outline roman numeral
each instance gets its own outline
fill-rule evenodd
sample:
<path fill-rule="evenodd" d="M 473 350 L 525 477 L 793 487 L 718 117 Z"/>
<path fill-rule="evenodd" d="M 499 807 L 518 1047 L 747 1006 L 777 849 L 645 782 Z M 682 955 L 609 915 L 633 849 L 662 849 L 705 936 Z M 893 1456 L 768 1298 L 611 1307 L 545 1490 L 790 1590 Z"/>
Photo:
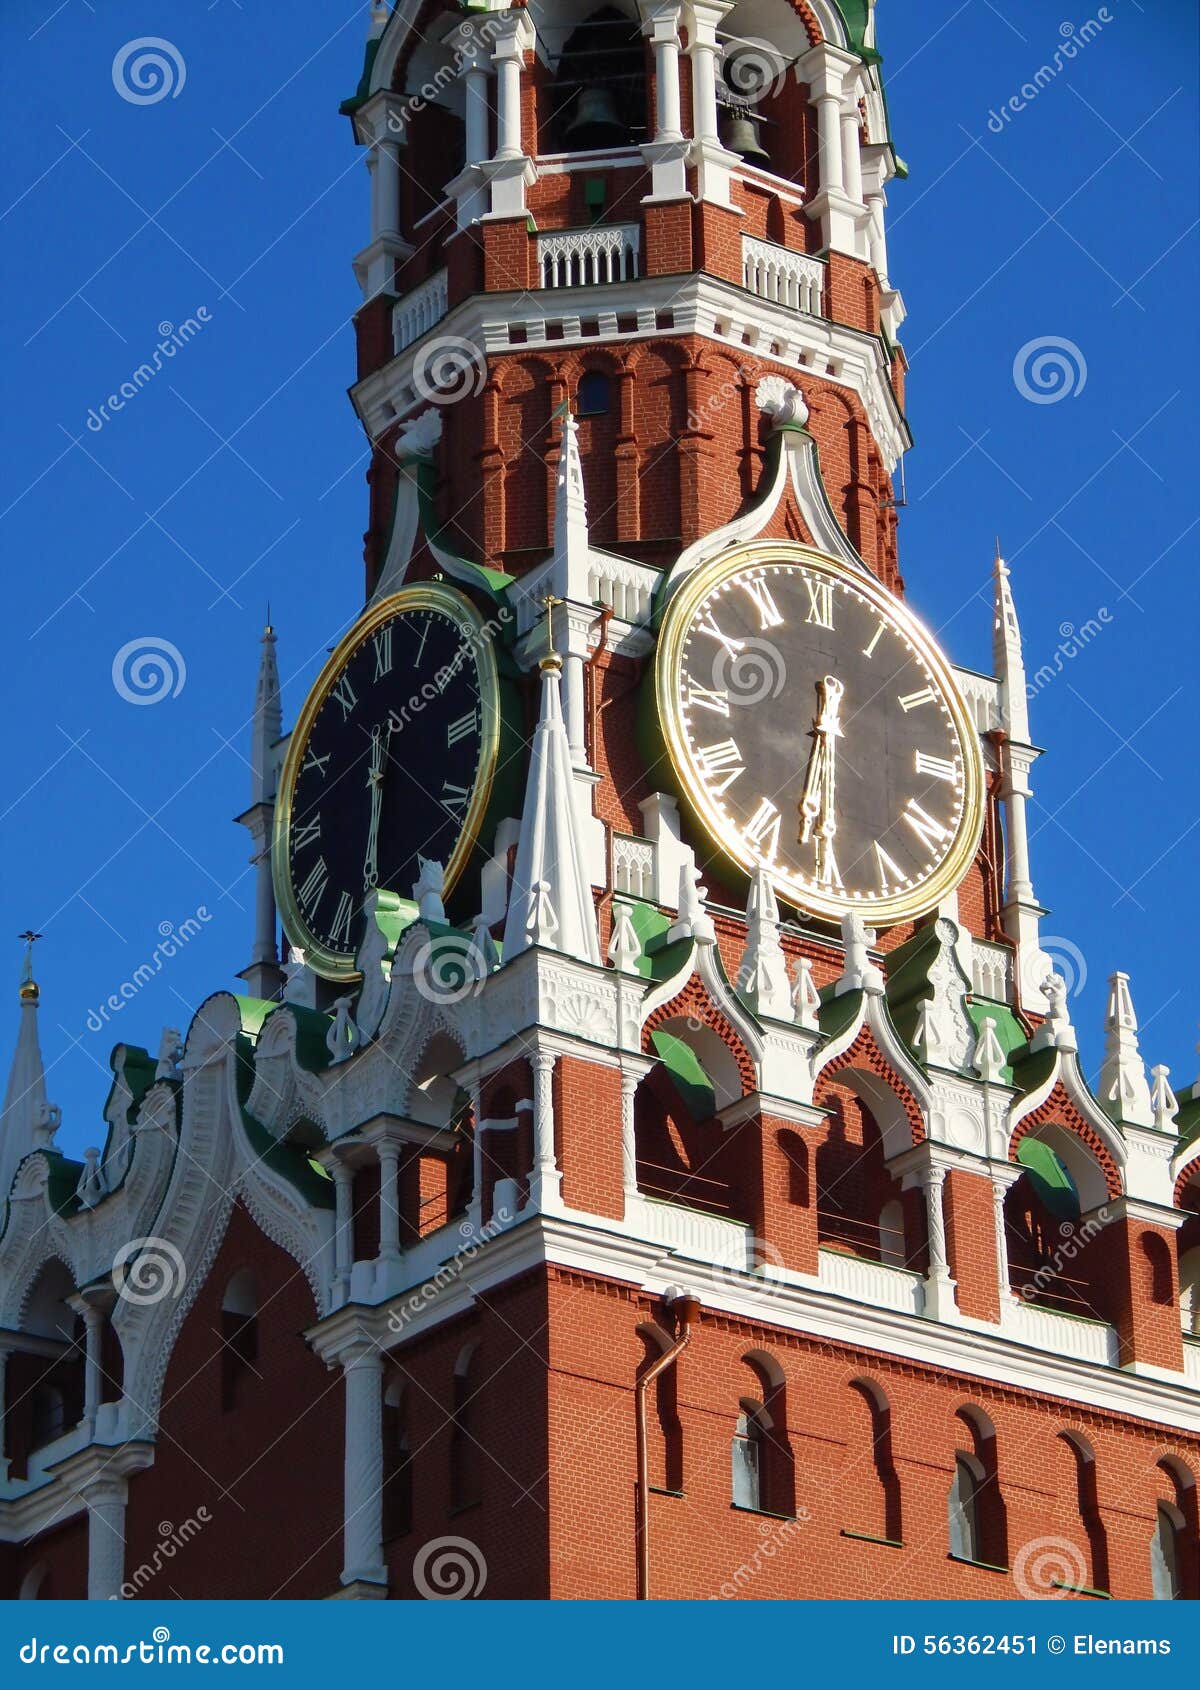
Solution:
<path fill-rule="evenodd" d="M 818 858 L 815 870 L 815 878 L 818 885 L 837 890 L 844 890 L 844 883 L 837 864 L 831 842 L 825 842 L 824 852 Z"/>
<path fill-rule="evenodd" d="M 744 771 L 741 752 L 735 741 L 730 739 L 710 746 L 694 748 L 693 752 L 701 777 L 710 787 L 713 795 L 723 795 L 733 783 Z M 714 778 L 722 770 L 729 771 L 719 783 Z"/>
<path fill-rule="evenodd" d="M 389 623 L 373 636 L 373 645 L 375 660 L 375 669 L 374 678 L 377 682 L 392 671 L 392 649 L 393 629 Z"/>
<path fill-rule="evenodd" d="M 727 692 L 723 689 L 709 689 L 688 680 L 687 707 L 700 707 L 726 717 L 730 716 L 730 705 Z"/>
<path fill-rule="evenodd" d="M 921 839 L 928 849 L 935 850 L 951 838 L 951 831 L 926 812 L 916 800 L 909 798 L 904 813 L 904 818 Z"/>
<path fill-rule="evenodd" d="M 813 624 L 832 630 L 834 626 L 833 617 L 833 583 L 804 576 L 809 599 L 809 611 L 805 621 L 809 624 Z"/>
<path fill-rule="evenodd" d="M 861 654 L 869 658 L 872 657 L 875 649 L 885 630 L 886 626 L 885 622 L 880 622 L 875 632 L 867 646 L 863 650 Z"/>
<path fill-rule="evenodd" d="M 321 817 L 318 813 L 314 818 L 296 823 L 293 828 L 293 850 L 302 850 L 318 841 L 321 833 Z"/>
<path fill-rule="evenodd" d="M 917 774 L 926 775 L 941 780 L 953 782 L 956 778 L 957 771 L 954 761 L 930 755 L 918 749 L 915 753 L 915 770 Z"/>
<path fill-rule="evenodd" d="M 743 830 L 747 840 L 768 860 L 774 859 L 778 851 L 782 817 L 777 807 L 767 798 L 763 798 L 754 815 Z"/>
<path fill-rule="evenodd" d="M 760 619 L 760 626 L 763 631 L 783 625 L 784 620 L 766 582 L 760 578 L 749 578 L 738 583 L 750 597 L 759 613 Z"/>
<path fill-rule="evenodd" d="M 459 822 L 463 819 L 469 797 L 468 789 L 446 780 L 443 784 L 441 799 L 444 808 Z"/>
<path fill-rule="evenodd" d="M 349 943 L 354 915 L 354 906 L 350 893 L 343 891 L 340 895 L 330 930 L 331 943 Z"/>
<path fill-rule="evenodd" d="M 734 656 L 744 649 L 744 641 L 726 635 L 719 627 L 712 612 L 707 611 L 703 620 L 696 624 L 697 631 L 715 640 Z"/>
<path fill-rule="evenodd" d="M 463 739 L 478 734 L 478 715 L 477 708 L 473 709 L 447 727 L 447 748 L 451 747 Z"/>
<path fill-rule="evenodd" d="M 901 707 L 906 713 L 922 705 L 936 702 L 936 695 L 932 687 L 928 686 L 912 694 L 898 696 L 898 701 Z"/>
<path fill-rule="evenodd" d="M 309 748 L 301 769 L 301 774 L 305 774 L 312 770 L 318 771 L 324 780 L 326 774 L 326 765 L 330 762 L 332 754 L 318 755 Z"/>
<path fill-rule="evenodd" d="M 890 886 L 901 886 L 906 878 L 896 863 L 876 840 L 873 844 L 873 849 L 876 859 L 880 882 L 881 890 L 886 893 Z"/>
<path fill-rule="evenodd" d="M 328 869 L 323 856 L 318 858 L 305 879 L 297 890 L 297 899 L 304 912 L 312 918 L 321 901 L 328 883 Z"/>
<path fill-rule="evenodd" d="M 343 714 L 343 723 L 348 719 L 357 703 L 357 698 L 348 675 L 343 675 L 336 686 L 332 691 L 331 696 L 341 707 Z"/>

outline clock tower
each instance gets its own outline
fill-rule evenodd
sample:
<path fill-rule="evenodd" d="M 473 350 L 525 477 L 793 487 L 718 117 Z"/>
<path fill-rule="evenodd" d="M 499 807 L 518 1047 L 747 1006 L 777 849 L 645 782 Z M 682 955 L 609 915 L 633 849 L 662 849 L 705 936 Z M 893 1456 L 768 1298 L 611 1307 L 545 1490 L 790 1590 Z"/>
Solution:
<path fill-rule="evenodd" d="M 252 1430 L 290 1393 L 319 1403 L 312 1508 L 274 1539 L 291 1474 L 263 1459 L 259 1518 L 205 1528 L 186 1595 L 223 1595 L 243 1554 L 238 1594 L 533 1597 L 1198 1596 L 1200 1095 L 1145 1067 L 1127 977 L 1114 974 L 1099 1096 L 1082 1074 L 1064 986 L 1041 948 L 1025 818 L 1034 759 L 1013 580 L 994 559 L 994 675 L 965 670 L 922 619 L 921 569 L 901 575 L 897 496 L 905 450 L 903 303 L 888 271 L 886 196 L 905 170 L 893 141 L 870 0 L 546 0 L 536 8 L 400 0 L 375 7 L 361 82 L 342 108 L 371 177 L 352 401 L 371 447 L 362 611 L 285 736 L 255 747 L 259 917 L 248 997 L 213 996 L 164 1070 L 112 1113 L 123 1156 L 161 1182 L 153 1231 L 196 1270 L 176 1303 L 87 1315 L 121 1336 L 126 1394 L 95 1411 L 108 1439 L 139 1451 L 101 1523 L 142 1556 L 216 1318 L 237 1358 L 254 1339 L 255 1379 L 220 1361 Z M 175 1132 L 190 1152 L 157 1172 L 117 1115 Z M 197 1201 L 196 1166 L 224 1170 L 226 1209 Z M 272 902 L 287 941 L 277 996 Z M 192 1445 L 220 1478 L 229 1448 Z"/>

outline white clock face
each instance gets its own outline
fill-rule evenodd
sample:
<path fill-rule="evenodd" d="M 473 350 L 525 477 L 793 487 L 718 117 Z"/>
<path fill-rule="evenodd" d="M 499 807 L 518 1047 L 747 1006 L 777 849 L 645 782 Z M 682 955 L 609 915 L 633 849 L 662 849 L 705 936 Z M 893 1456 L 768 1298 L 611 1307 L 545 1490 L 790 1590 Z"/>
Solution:
<path fill-rule="evenodd" d="M 664 621 L 658 664 L 659 705 L 669 749 L 690 805 L 725 852 L 745 869 L 765 868 L 783 894 L 802 908 L 833 918 L 853 907 L 875 920 L 897 919 L 930 907 L 961 877 L 977 846 L 982 819 L 982 773 L 977 737 L 947 665 L 930 636 L 900 603 L 875 582 L 815 553 L 784 544 L 758 546 L 707 566 L 681 588 Z"/>

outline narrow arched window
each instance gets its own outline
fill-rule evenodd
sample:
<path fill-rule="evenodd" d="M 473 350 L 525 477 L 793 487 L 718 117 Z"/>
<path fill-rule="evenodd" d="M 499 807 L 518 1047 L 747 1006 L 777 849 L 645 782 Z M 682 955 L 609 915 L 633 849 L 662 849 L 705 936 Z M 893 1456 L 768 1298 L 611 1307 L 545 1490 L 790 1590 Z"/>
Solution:
<path fill-rule="evenodd" d="M 978 1491 L 983 1475 L 971 1457 L 959 1452 L 956 1457 L 954 1475 L 948 1496 L 948 1526 L 950 1554 L 956 1558 L 973 1562 L 980 1560 L 979 1504 Z"/>
<path fill-rule="evenodd" d="M 66 1405 L 65 1392 L 58 1384 L 42 1383 L 33 1390 L 31 1410 L 31 1449 L 38 1450 L 62 1436 L 66 1430 Z"/>
<path fill-rule="evenodd" d="M 868 1432 L 875 1483 L 873 1487 L 861 1478 L 862 1468 L 857 1458 L 853 1467 L 856 1514 L 852 1524 L 864 1533 L 895 1543 L 902 1541 L 902 1500 L 900 1483 L 893 1456 L 890 1405 L 884 1389 L 872 1380 L 858 1379 L 850 1381 L 850 1388 L 865 1404 L 869 1413 Z"/>
<path fill-rule="evenodd" d="M 731 1448 L 732 1480 L 732 1506 L 758 1511 L 762 1506 L 762 1426 L 752 1412 L 743 1412 L 738 1417 Z"/>
<path fill-rule="evenodd" d="M 233 1274 L 228 1283 L 222 1300 L 220 1334 L 221 1342 L 221 1405 L 223 1413 L 232 1410 L 249 1377 L 258 1377 L 256 1366 L 259 1344 L 257 1287 L 252 1271 L 244 1267 Z"/>
<path fill-rule="evenodd" d="M 1180 1312 L 1183 1331 L 1187 1336 L 1200 1337 L 1200 1247 L 1194 1247 L 1185 1252 L 1180 1262 L 1179 1274 L 1180 1280 Z"/>
<path fill-rule="evenodd" d="M 1180 1579 L 1180 1540 L 1182 1523 L 1175 1510 L 1161 1502 L 1158 1506 L 1154 1533 L 1150 1548 L 1152 1591 L 1154 1599 L 1180 1599 L 1182 1593 Z"/>
<path fill-rule="evenodd" d="M 478 1347 L 477 1341 L 463 1348 L 456 1364 L 452 1384 L 450 1455 L 450 1508 L 455 1512 L 471 1507 L 480 1502 L 482 1494 L 481 1448 L 476 1429 L 477 1414 L 476 1410 L 477 1384 L 472 1377 L 472 1363 Z"/>
<path fill-rule="evenodd" d="M 1162 1237 L 1154 1233 L 1146 1232 L 1141 1235 L 1140 1245 L 1145 1264 L 1145 1287 L 1148 1300 L 1158 1306 L 1169 1306 L 1174 1300 L 1174 1288 L 1170 1247 Z"/>

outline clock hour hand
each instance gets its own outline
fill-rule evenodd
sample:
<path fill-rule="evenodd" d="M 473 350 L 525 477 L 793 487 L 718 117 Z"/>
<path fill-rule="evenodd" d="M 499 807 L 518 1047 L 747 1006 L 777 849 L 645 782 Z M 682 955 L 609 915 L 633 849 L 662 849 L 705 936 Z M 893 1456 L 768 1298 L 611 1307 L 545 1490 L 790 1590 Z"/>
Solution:
<path fill-rule="evenodd" d="M 364 889 L 368 892 L 378 887 L 378 839 L 381 814 L 384 776 L 387 743 L 382 726 L 378 725 L 372 730 L 372 748 L 367 780 L 370 793 L 370 815 L 364 865 Z"/>
<path fill-rule="evenodd" d="M 836 830 L 836 740 L 841 737 L 840 709 L 845 687 L 836 677 L 827 675 L 816 683 L 817 711 L 812 730 L 813 744 L 799 807 L 801 819 L 799 843 L 815 842 L 815 878 L 822 883 L 841 882 L 832 850 Z"/>

